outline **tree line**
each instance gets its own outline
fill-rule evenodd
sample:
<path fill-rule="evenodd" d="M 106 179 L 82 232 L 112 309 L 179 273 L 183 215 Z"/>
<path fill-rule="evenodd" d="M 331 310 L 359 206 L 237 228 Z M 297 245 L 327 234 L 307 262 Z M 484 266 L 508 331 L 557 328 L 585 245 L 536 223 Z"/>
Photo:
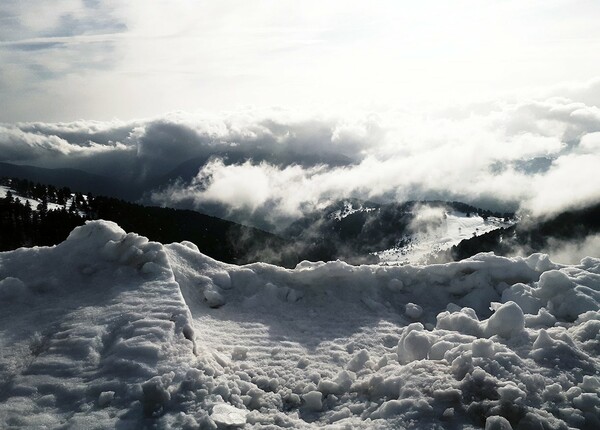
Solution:
<path fill-rule="evenodd" d="M 60 242 L 66 238 L 72 229 L 84 223 L 86 219 L 91 219 L 91 211 L 86 198 L 80 193 L 73 193 L 67 188 L 58 189 L 54 187 L 37 184 L 24 180 L 9 180 L 3 179 L 2 184 L 15 190 L 16 196 L 9 189 L 4 198 L 0 199 L 0 251 L 5 251 L 24 246 L 32 246 L 36 245 L 49 246 Z"/>
<path fill-rule="evenodd" d="M 101 219 L 117 222 L 126 232 L 135 232 L 152 240 L 164 243 L 181 242 L 185 240 L 195 243 L 203 253 L 224 262 L 243 264 L 260 260 L 292 267 L 299 261 L 297 254 L 283 252 L 289 247 L 285 240 L 273 234 L 193 211 L 139 205 L 114 198 L 74 192 L 67 187 L 60 188 L 19 179 L 0 178 L 0 184 L 13 190 L 7 192 L 5 197 L 0 199 L 0 251 L 7 251 L 26 246 L 51 246 L 64 241 L 75 227 L 84 224 L 86 220 Z M 272 250 L 267 254 L 264 250 Z"/>

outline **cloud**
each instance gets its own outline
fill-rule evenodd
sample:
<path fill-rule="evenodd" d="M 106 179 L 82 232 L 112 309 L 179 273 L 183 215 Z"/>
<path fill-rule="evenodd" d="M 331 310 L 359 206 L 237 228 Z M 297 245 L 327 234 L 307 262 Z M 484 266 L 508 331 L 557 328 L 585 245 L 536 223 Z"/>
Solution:
<path fill-rule="evenodd" d="M 282 225 L 303 213 L 337 199 L 352 197 L 384 200 L 431 199 L 460 200 L 497 209 L 519 207 L 538 216 L 597 201 L 600 197 L 595 171 L 600 161 L 600 109 L 562 97 L 513 103 L 497 102 L 435 115 L 406 110 L 331 114 L 274 109 L 265 110 L 251 109 L 208 115 L 179 112 L 148 119 L 129 121 L 80 121 L 65 123 L 21 123 L 0 125 L 0 155 L 3 161 L 47 167 L 73 167 L 154 189 L 152 202 L 164 205 L 195 208 L 241 221 Z"/>
<path fill-rule="evenodd" d="M 215 161 L 203 168 L 189 185 L 179 184 L 154 195 L 155 201 L 176 204 L 186 202 L 200 208 L 217 203 L 229 208 L 229 215 L 239 220 L 256 212 L 276 223 L 296 216 L 308 208 L 314 208 L 329 200 L 351 197 L 367 199 L 395 199 L 399 200 L 433 198 L 493 203 L 498 207 L 516 205 L 536 216 L 547 216 L 569 207 L 581 206 L 600 199 L 595 170 L 600 163 L 600 154 L 595 143 L 600 120 L 597 109 L 566 100 L 552 99 L 545 101 L 502 106 L 485 114 L 455 120 L 423 118 L 416 115 L 380 115 L 372 127 L 343 125 L 348 141 L 364 143 L 354 147 L 349 157 L 359 161 L 339 166 L 280 166 L 264 161 L 233 164 Z M 254 181 L 258 187 L 243 198 L 238 193 L 225 190 L 244 190 Z M 322 145 L 331 145 L 331 138 L 320 140 Z M 330 130 L 339 130 L 340 126 L 330 126 Z M 370 134 L 373 129 L 377 139 Z"/>
<path fill-rule="evenodd" d="M 567 98 L 571 100 L 576 100 L 586 105 L 600 107 L 600 77 L 595 77 L 586 81 L 578 81 L 566 83 L 556 85 L 551 88 L 540 89 L 537 98 L 546 98 L 550 96 Z"/>
<path fill-rule="evenodd" d="M 161 191 L 154 193 L 152 197 L 155 202 L 178 204 L 182 202 L 187 202 L 198 208 L 216 204 L 225 208 L 230 215 L 237 214 L 237 218 L 251 218 L 255 223 L 262 224 L 261 219 L 276 223 L 282 219 L 289 220 L 302 215 L 304 206 L 314 207 L 322 198 L 323 188 L 314 188 L 313 184 L 323 179 L 324 175 L 339 171 L 339 169 L 330 170 L 323 165 L 306 168 L 299 165 L 292 165 L 281 168 L 264 162 L 257 164 L 248 161 L 242 164 L 226 165 L 221 158 L 209 161 L 199 172 L 197 176 L 188 184 L 177 183 Z"/>
<path fill-rule="evenodd" d="M 600 6 L 594 2 L 580 2 L 576 8 L 565 2 L 539 2 L 489 1 L 484 7 L 476 2 L 413 2 L 406 4 L 385 0 L 376 9 L 358 1 L 305 1 L 300 4 L 289 0 L 249 2 L 230 0 L 217 2 L 117 0 L 3 0 L 0 4 L 0 98 L 12 101 L 0 110 L 0 121 L 64 121 L 84 117 L 108 120 L 116 116 L 125 119 L 158 115 L 163 111 L 203 109 L 212 111 L 254 105 L 305 109 L 326 104 L 341 109 L 352 107 L 403 107 L 424 103 L 436 106 L 516 94 L 520 97 L 536 93 L 535 87 L 554 85 L 573 79 L 588 80 L 600 66 L 600 59 L 593 55 L 599 35 L 596 20 Z M 598 86 L 587 92 L 585 86 L 560 84 L 552 93 L 591 105 L 598 104 Z"/>
<path fill-rule="evenodd" d="M 138 175 L 138 179 L 159 177 L 176 168 L 185 161 L 197 159 L 195 174 L 198 166 L 215 156 L 219 156 L 226 160 L 227 164 L 242 163 L 246 160 L 262 161 L 267 160 L 275 166 L 288 166 L 293 164 L 312 166 L 319 164 L 332 165 L 343 165 L 354 162 L 362 157 L 361 150 L 371 143 L 368 135 L 364 140 L 344 130 L 344 124 L 338 125 L 334 120 L 299 115 L 260 113 L 250 111 L 216 116 L 203 116 L 181 113 L 175 113 L 152 119 L 125 122 L 121 121 L 80 121 L 65 123 L 29 123 L 1 124 L 0 145 L 4 150 L 0 155 L 2 161 L 36 165 L 42 167 L 65 167 L 80 168 L 98 174 L 110 174 L 123 179 L 132 179 L 132 174 Z"/>
<path fill-rule="evenodd" d="M 530 184 L 531 188 L 526 200 L 523 204 L 524 208 L 531 210 L 534 215 L 550 215 L 569 207 L 580 207 L 600 201 L 600 188 L 598 184 L 598 166 L 600 166 L 600 153 L 590 154 L 567 154 L 556 159 L 550 169 L 543 174 L 534 176 Z"/>
<path fill-rule="evenodd" d="M 593 235 L 587 236 L 584 240 L 575 242 L 576 241 L 567 242 L 554 239 L 550 239 L 548 246 L 543 252 L 549 254 L 553 261 L 563 264 L 579 264 L 581 259 L 587 256 L 600 257 L 600 234 Z"/>
<path fill-rule="evenodd" d="M 124 147 L 121 145 L 115 144 L 111 145 L 98 143 L 88 140 L 83 144 L 75 143 L 55 134 L 44 134 L 28 132 L 13 126 L 5 126 L 0 124 L 0 161 L 13 162 L 25 162 L 39 160 L 46 160 L 50 163 L 54 160 L 76 159 L 80 156 L 95 157 L 100 153 L 118 151 Z"/>
<path fill-rule="evenodd" d="M 448 209 L 440 206 L 420 205 L 416 205 L 413 209 L 414 214 L 409 225 L 409 229 L 413 232 L 427 232 L 433 230 L 435 230 L 440 227 L 445 216 L 445 214 Z"/>

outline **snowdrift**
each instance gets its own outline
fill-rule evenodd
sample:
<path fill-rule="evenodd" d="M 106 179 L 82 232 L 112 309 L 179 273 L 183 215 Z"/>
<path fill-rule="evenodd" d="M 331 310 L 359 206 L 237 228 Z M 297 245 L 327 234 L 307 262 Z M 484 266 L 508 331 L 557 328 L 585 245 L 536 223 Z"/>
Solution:
<path fill-rule="evenodd" d="M 574 267 L 555 264 L 542 253 L 523 258 L 503 258 L 484 253 L 458 263 L 418 267 L 351 266 L 341 262 L 301 263 L 293 270 L 258 263 L 240 267 L 220 263 L 200 253 L 192 243 L 163 245 L 122 230 L 114 223 L 96 220 L 74 230 L 66 241 L 52 248 L 21 249 L 0 254 L 0 427 L 134 428 L 155 426 L 166 428 L 434 428 L 539 429 L 600 428 L 600 259 L 587 257 Z"/>

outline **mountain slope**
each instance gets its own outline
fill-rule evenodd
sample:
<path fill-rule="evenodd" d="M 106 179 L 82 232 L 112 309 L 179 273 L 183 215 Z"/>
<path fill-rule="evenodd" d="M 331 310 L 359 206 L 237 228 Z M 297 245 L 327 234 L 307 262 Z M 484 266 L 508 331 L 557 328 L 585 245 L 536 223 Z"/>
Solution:
<path fill-rule="evenodd" d="M 453 259 L 458 260 L 467 258 L 480 252 L 493 252 L 498 255 L 510 255 L 519 252 L 525 254 L 543 251 L 555 246 L 556 242 L 573 243 L 580 243 L 587 237 L 600 233 L 600 203 L 582 208 L 569 210 L 544 220 L 522 222 L 515 226 L 496 230 L 461 242 L 446 253 Z"/>
<path fill-rule="evenodd" d="M 300 255 L 308 256 L 308 259 L 326 261 L 339 258 L 352 262 L 418 263 L 440 250 L 449 248 L 466 237 L 513 224 L 514 213 L 500 214 L 458 202 L 430 201 L 380 204 L 360 201 L 356 199 L 346 199 L 309 214 L 289 226 L 282 234 L 293 240 Z"/>
<path fill-rule="evenodd" d="M 89 173 L 78 169 L 64 168 L 50 169 L 24 165 L 17 165 L 0 162 L 0 177 L 11 177 L 27 180 L 57 187 L 68 187 L 75 191 L 82 193 L 90 192 L 94 194 L 103 195 L 129 200 L 135 200 L 141 196 L 141 190 L 131 184 L 112 179 L 108 177 Z"/>
<path fill-rule="evenodd" d="M 138 231 L 153 240 L 167 243 L 188 240 L 200 247 L 206 254 L 223 261 L 241 263 L 262 260 L 294 267 L 300 261 L 286 241 L 275 235 L 250 227 L 187 210 L 143 206 L 108 197 L 83 195 L 71 192 L 68 188 L 61 189 L 13 179 L 0 179 L 0 250 L 11 250 L 20 246 L 53 245 L 63 241 L 74 227 L 83 224 L 86 219 L 96 219 L 100 218 L 117 222 L 129 230 Z M 9 198 L 5 197 L 9 191 L 13 195 Z"/>
<path fill-rule="evenodd" d="M 178 242 L 185 240 L 195 243 L 207 254 L 216 259 L 241 264 L 259 260 L 286 265 L 296 265 L 299 258 L 293 253 L 283 251 L 288 247 L 286 241 L 276 235 L 257 229 L 189 210 L 185 210 L 144 206 L 104 197 L 96 197 L 91 205 L 94 212 L 94 218 L 111 220 L 129 230 L 137 231 L 153 240 L 160 241 L 165 243 Z"/>

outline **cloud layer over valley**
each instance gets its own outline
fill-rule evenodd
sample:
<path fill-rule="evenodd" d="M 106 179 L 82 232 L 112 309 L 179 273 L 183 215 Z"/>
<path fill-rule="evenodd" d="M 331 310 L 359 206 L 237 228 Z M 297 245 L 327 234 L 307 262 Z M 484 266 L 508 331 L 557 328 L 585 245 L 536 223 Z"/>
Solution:
<path fill-rule="evenodd" d="M 599 200 L 595 171 L 599 163 L 600 102 L 599 57 L 591 54 L 600 46 L 597 18 L 600 8 L 596 2 L 491 1 L 485 4 L 475 1 L 401 3 L 385 0 L 376 8 L 357 1 L 306 2 L 228 0 L 212 4 L 185 0 L 142 2 L 59 0 L 49 6 L 39 0 L 4 0 L 0 6 L 0 100 L 6 101 L 0 111 L 0 162 L 50 168 L 75 168 L 91 174 L 84 183 L 101 182 L 121 197 L 192 208 L 269 228 L 283 225 L 301 214 L 341 197 L 379 200 L 456 199 L 493 209 L 523 209 L 540 216 Z"/>
<path fill-rule="evenodd" d="M 281 225 L 305 212 L 338 199 L 351 197 L 380 200 L 435 199 L 458 200 L 490 207 L 527 210 L 537 217 L 600 200 L 596 169 L 600 164 L 600 109 L 593 105 L 566 98 L 551 97 L 546 99 L 471 105 L 427 114 L 405 111 L 356 112 L 335 115 L 281 110 L 243 110 L 211 115 L 176 113 L 144 120 L 103 122 L 81 121 L 66 123 L 21 123 L 0 125 L 0 161 L 49 168 L 74 168 L 139 187 L 154 204 L 195 208 L 235 219 L 271 225 Z M 600 81 L 588 82 L 589 93 L 597 92 Z"/>

